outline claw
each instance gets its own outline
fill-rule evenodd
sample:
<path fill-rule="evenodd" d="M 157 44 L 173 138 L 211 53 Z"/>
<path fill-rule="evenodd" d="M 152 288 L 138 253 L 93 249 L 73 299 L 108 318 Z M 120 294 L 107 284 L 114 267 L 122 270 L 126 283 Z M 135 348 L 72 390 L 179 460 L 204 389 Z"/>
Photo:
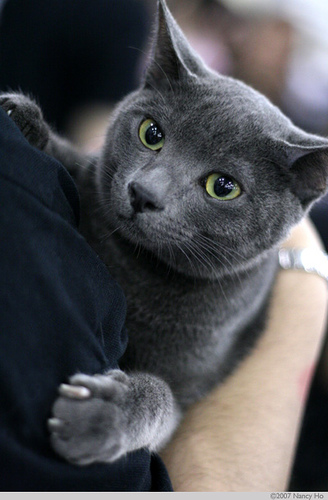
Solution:
<path fill-rule="evenodd" d="M 10 116 L 12 114 L 13 110 L 14 109 L 9 109 L 7 112 L 8 116 Z"/>
<path fill-rule="evenodd" d="M 65 384 L 61 384 L 59 387 L 59 391 L 60 395 L 66 397 L 74 399 L 87 399 L 91 397 L 91 392 L 88 388 L 81 386 L 76 386 Z"/>
<path fill-rule="evenodd" d="M 54 432 L 62 428 L 64 423 L 62 420 L 54 417 L 53 418 L 49 418 L 47 422 L 49 430 Z"/>

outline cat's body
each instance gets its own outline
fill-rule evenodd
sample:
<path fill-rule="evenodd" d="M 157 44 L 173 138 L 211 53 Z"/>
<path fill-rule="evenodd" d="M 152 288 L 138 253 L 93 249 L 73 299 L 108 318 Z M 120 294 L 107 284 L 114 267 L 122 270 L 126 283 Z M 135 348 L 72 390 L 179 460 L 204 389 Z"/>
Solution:
<path fill-rule="evenodd" d="M 165 443 L 176 426 L 185 407 L 200 398 L 225 377 L 253 344 L 264 327 L 267 308 L 277 269 L 277 248 L 292 226 L 301 219 L 312 202 L 326 192 L 328 140 L 307 134 L 297 128 L 261 95 L 236 80 L 220 76 L 210 71 L 192 51 L 171 16 L 164 2 L 160 0 L 158 24 L 152 59 L 142 86 L 118 106 L 109 126 L 105 146 L 99 159 L 91 161 L 75 151 L 51 132 L 31 102 L 20 96 L 0 96 L 0 103 L 18 124 L 32 123 L 30 141 L 61 161 L 75 176 L 81 197 L 82 209 L 81 231 L 105 262 L 125 291 L 128 305 L 127 322 L 129 345 L 120 366 L 126 372 L 117 371 L 101 376 L 76 375 L 70 384 L 89 388 L 78 430 L 74 425 L 78 408 L 69 388 L 64 387 L 54 407 L 55 418 L 50 423 L 55 449 L 69 460 L 79 464 L 114 460 L 129 451 L 146 446 L 153 450 Z M 102 418 L 102 427 L 95 432 L 93 417 L 96 403 Z M 71 424 L 69 437 L 63 424 L 67 419 Z"/>
<path fill-rule="evenodd" d="M 85 232 L 88 241 L 102 257 L 114 278 L 121 284 L 126 296 L 128 307 L 126 324 L 129 335 L 129 341 L 126 352 L 119 366 L 126 371 L 142 370 L 163 377 L 172 389 L 177 402 L 183 407 L 199 399 L 225 377 L 253 344 L 263 329 L 272 283 L 275 277 L 277 266 L 277 251 L 269 252 L 265 257 L 254 263 L 254 267 L 226 277 L 212 280 L 186 276 L 171 269 L 147 251 L 138 249 L 115 233 L 109 238 L 101 238 L 105 233 L 98 216 L 96 228 L 90 220 Z"/>

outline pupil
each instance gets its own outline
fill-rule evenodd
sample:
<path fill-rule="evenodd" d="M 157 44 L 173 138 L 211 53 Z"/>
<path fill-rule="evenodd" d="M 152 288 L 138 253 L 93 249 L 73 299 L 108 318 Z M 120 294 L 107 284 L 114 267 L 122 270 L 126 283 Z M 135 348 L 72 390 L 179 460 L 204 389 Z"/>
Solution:
<path fill-rule="evenodd" d="M 226 177 L 219 177 L 215 182 L 214 186 L 214 190 L 215 194 L 219 197 L 224 197 L 230 194 L 234 189 L 234 183 L 230 178 Z"/>
<path fill-rule="evenodd" d="M 155 145 L 159 143 L 162 139 L 163 135 L 159 128 L 155 124 L 151 124 L 148 128 L 145 135 L 146 142 L 151 145 Z"/>

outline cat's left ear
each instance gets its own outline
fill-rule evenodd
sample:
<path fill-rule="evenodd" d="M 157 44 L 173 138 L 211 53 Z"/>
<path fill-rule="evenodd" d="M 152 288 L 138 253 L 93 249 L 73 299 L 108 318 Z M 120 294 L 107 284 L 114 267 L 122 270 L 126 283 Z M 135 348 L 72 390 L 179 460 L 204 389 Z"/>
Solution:
<path fill-rule="evenodd" d="M 312 202 L 324 195 L 328 187 L 328 140 L 323 138 L 300 131 L 297 135 L 292 136 L 289 141 L 283 141 L 282 145 L 287 161 L 289 174 L 291 174 L 292 188 L 293 192 L 298 196 L 304 209 L 308 208 Z"/>
<path fill-rule="evenodd" d="M 149 64 L 145 75 L 144 86 L 159 88 L 164 86 L 170 88 L 174 81 L 194 76 L 206 76 L 210 71 L 200 57 L 194 51 L 187 40 L 167 7 L 165 0 L 158 0 L 157 19 L 155 33 L 152 42 L 152 52 Z"/>

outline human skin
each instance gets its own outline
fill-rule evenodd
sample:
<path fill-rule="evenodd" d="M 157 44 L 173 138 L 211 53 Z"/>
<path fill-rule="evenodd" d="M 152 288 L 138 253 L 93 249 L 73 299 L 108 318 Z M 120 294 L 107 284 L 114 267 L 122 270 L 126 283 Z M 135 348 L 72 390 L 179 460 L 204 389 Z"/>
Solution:
<path fill-rule="evenodd" d="M 320 353 L 326 325 L 327 307 L 327 285 L 322 277 L 301 271 L 291 270 L 279 272 L 275 286 L 266 330 L 252 352 L 223 384 L 214 390 L 205 399 L 191 407 L 172 440 L 163 452 L 162 456 L 169 472 L 175 491 L 285 491 L 288 484 L 310 381 Z M 311 223 L 306 221 L 295 229 L 284 246 L 322 249 L 322 245 Z"/>

